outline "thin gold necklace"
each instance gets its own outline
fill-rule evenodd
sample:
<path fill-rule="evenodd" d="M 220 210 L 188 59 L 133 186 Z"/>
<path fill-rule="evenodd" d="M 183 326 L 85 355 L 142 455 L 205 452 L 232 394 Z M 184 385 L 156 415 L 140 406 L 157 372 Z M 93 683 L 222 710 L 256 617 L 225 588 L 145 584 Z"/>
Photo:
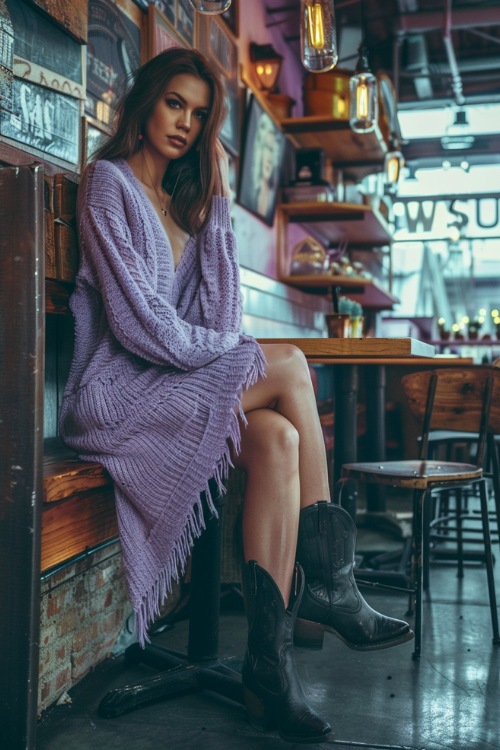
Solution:
<path fill-rule="evenodd" d="M 143 164 L 145 163 L 148 175 L 150 180 L 151 186 L 157 198 L 160 209 L 163 216 L 166 217 L 168 214 L 169 207 L 169 203 L 163 206 L 159 195 L 154 185 L 152 177 L 149 168 L 145 155 L 143 150 L 142 154 L 143 160 Z M 166 192 L 167 191 L 163 191 L 165 194 L 167 201 L 168 196 Z"/>

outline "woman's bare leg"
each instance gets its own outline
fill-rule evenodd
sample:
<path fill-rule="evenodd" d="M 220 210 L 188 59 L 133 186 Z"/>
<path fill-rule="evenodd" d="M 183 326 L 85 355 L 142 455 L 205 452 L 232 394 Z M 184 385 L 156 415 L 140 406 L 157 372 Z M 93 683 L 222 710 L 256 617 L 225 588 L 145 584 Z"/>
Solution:
<path fill-rule="evenodd" d="M 325 445 L 317 409 L 316 399 L 307 362 L 301 350 L 294 346 L 286 344 L 269 344 L 262 346 L 267 362 L 266 378 L 260 380 L 242 394 L 242 407 L 246 415 L 254 409 L 264 408 L 273 409 L 287 419 L 298 432 L 299 441 L 300 505 L 305 507 L 319 500 L 328 500 L 330 495 Z"/>
<path fill-rule="evenodd" d="M 242 438 L 242 449 L 235 463 L 246 470 L 247 477 L 242 527 L 245 562 L 255 560 L 271 574 L 287 604 L 295 560 L 299 513 L 300 509 L 299 446 L 298 433 L 288 420 L 270 408 L 254 409 L 247 414 L 248 423 Z"/>
<path fill-rule="evenodd" d="M 245 561 L 254 559 L 271 574 L 281 591 L 284 601 L 288 602 L 292 574 L 294 565 L 300 508 L 329 497 L 328 475 L 324 442 L 317 411 L 316 400 L 307 363 L 301 351 L 291 345 L 264 345 L 263 350 L 267 360 L 266 378 L 259 381 L 242 394 L 242 406 L 248 421 L 247 427 L 242 429 L 241 451 L 234 463 L 247 471 L 247 484 L 243 518 L 243 541 Z"/>

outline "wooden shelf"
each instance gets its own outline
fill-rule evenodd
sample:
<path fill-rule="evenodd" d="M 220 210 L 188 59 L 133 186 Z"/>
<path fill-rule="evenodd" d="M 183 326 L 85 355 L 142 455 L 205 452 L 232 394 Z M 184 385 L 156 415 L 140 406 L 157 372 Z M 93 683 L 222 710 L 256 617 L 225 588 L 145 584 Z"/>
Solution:
<path fill-rule="evenodd" d="M 291 262 L 287 228 L 289 223 L 300 223 L 305 230 L 325 246 L 347 242 L 350 249 L 370 249 L 391 245 L 391 236 L 388 225 L 382 215 L 370 205 L 350 203 L 305 201 L 280 204 L 277 211 L 278 225 L 277 245 L 279 278 L 283 282 L 306 291 L 322 291 L 326 293 L 336 286 L 349 293 L 349 297 L 360 303 L 363 307 L 376 310 L 391 309 L 399 300 L 381 286 L 377 280 L 358 276 L 333 276 L 328 274 L 292 275 L 288 273 Z"/>
<path fill-rule="evenodd" d="M 287 134 L 294 145 L 299 148 L 323 148 L 326 157 L 331 159 L 334 166 L 341 168 L 348 174 L 352 172 L 358 177 L 378 171 L 382 168 L 388 148 L 386 143 L 378 126 L 372 132 L 363 134 L 355 133 L 351 128 L 348 120 L 322 116 L 306 116 L 298 118 L 284 118 L 280 123 L 282 130 Z"/>
<path fill-rule="evenodd" d="M 371 206 L 364 204 L 332 202 L 304 201 L 300 202 L 281 203 L 278 210 L 284 220 L 290 223 L 301 223 L 316 236 L 327 244 L 341 242 L 347 240 L 350 248 L 365 249 L 390 245 L 392 237 L 389 227 L 385 219 L 379 211 Z"/>
<path fill-rule="evenodd" d="M 398 304 L 400 300 L 382 287 L 377 280 L 354 276 L 337 276 L 325 274 L 313 274 L 309 275 L 290 275 L 279 277 L 282 282 L 307 292 L 323 290 L 326 294 L 337 286 L 352 299 L 358 302 L 365 308 L 377 310 L 392 309 L 393 305 Z"/>

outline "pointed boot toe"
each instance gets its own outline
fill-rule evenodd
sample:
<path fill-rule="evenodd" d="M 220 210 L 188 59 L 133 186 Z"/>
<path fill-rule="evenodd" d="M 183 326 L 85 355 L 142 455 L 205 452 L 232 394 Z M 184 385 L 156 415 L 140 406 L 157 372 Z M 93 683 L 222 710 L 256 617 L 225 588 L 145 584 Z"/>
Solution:
<path fill-rule="evenodd" d="M 295 628 L 294 641 L 296 645 L 319 649 L 323 647 L 324 632 L 332 633 L 350 648 L 361 651 L 367 651 L 387 648 L 401 644 L 413 638 L 414 633 L 406 622 L 383 615 L 372 608 L 361 595 L 354 577 L 356 527 L 350 515 L 340 506 L 330 502 L 322 501 L 301 510 L 297 552 L 297 559 L 304 571 L 305 579 L 304 591 L 298 611 Z"/>

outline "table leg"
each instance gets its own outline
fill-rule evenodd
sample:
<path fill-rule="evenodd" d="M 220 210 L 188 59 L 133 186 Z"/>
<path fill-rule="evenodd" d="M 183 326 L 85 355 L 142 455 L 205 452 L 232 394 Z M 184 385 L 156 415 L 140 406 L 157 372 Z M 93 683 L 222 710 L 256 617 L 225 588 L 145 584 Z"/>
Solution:
<path fill-rule="evenodd" d="M 332 499 L 339 501 L 337 483 L 340 477 L 342 464 L 357 462 L 357 423 L 358 371 L 358 365 L 349 365 L 337 365 L 332 368 L 334 387 L 335 407 L 334 463 L 333 468 L 334 486 L 332 490 Z M 348 482 L 342 486 L 341 497 L 342 506 L 350 513 L 351 517 L 355 520 L 356 512 L 357 489 L 355 482 Z"/>
<path fill-rule="evenodd" d="M 365 366 L 366 380 L 366 391 L 367 461 L 385 461 L 386 434 L 385 425 L 385 405 L 386 371 L 383 365 Z M 367 512 L 382 512 L 386 510 L 385 492 L 382 486 L 372 486 L 367 497 Z"/>

